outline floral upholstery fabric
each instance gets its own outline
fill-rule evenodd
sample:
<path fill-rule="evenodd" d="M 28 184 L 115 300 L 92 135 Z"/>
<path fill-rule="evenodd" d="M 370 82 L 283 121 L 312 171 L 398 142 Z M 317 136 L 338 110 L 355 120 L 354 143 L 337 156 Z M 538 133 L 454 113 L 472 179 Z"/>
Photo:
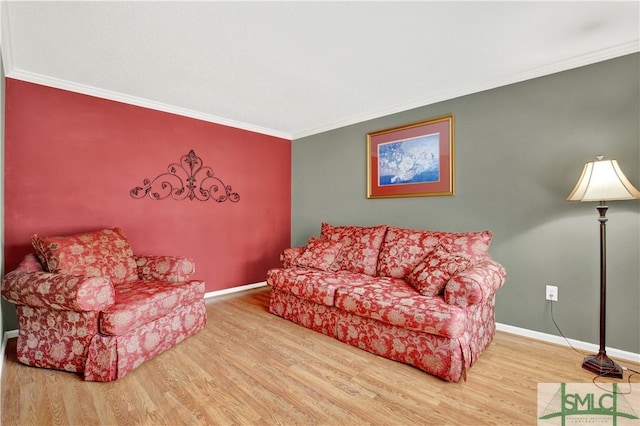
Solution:
<path fill-rule="evenodd" d="M 504 268 L 490 257 L 488 249 L 493 235 L 488 231 L 463 233 L 412 230 L 385 226 L 369 228 L 339 227 L 322 224 L 321 237 L 341 242 L 343 246 L 336 262 L 339 269 L 332 267 L 325 271 L 298 266 L 296 259 L 305 251 L 303 247 L 285 249 L 281 256 L 283 267 L 267 271 L 267 284 L 272 286 L 269 308 L 271 313 L 370 352 L 414 366 L 447 381 L 466 380 L 466 373 L 492 341 L 495 334 L 495 294 L 504 283 L 506 276 Z M 410 282 L 420 289 L 424 283 L 427 295 L 420 294 Z M 383 242 L 377 251 L 374 243 L 379 236 Z M 373 253 L 378 253 L 378 259 L 370 258 Z M 378 235 L 372 228 L 383 229 Z"/>
<path fill-rule="evenodd" d="M 332 337 L 336 337 L 335 333 L 338 314 L 338 309 L 331 306 L 320 305 L 314 302 L 294 296 L 290 293 L 273 288 L 271 292 L 269 304 L 269 312 L 296 323 L 297 324 Z"/>
<path fill-rule="evenodd" d="M 451 278 L 445 287 L 444 294 L 444 300 L 449 304 L 464 307 L 471 305 L 485 303 L 492 300 L 496 292 L 503 284 L 506 278 L 506 272 L 503 266 L 493 260 L 487 259 L 457 274 Z"/>
<path fill-rule="evenodd" d="M 58 310 L 42 307 L 34 307 L 23 305 L 16 305 L 19 327 L 19 331 L 17 343 L 17 353 L 19 361 L 28 365 L 45 368 L 50 368 L 73 372 L 83 372 L 85 365 L 89 343 L 98 330 L 99 311 L 78 312 L 69 310 Z"/>
<path fill-rule="evenodd" d="M 32 254 L 26 256 L 17 269 L 7 274 L 2 280 L 2 296 L 16 305 L 19 327 L 17 350 L 18 360 L 27 365 L 83 373 L 86 380 L 107 381 L 122 377 L 145 361 L 170 348 L 185 338 L 201 330 L 206 325 L 206 311 L 203 298 L 205 287 L 203 281 L 187 281 L 196 268 L 191 259 L 168 256 L 130 256 L 133 263 L 125 262 L 126 267 L 114 266 L 119 257 L 128 258 L 130 250 L 123 233 L 117 229 L 74 235 L 65 240 L 61 237 L 48 238 L 36 237 L 35 243 L 47 257 L 39 258 Z M 43 265 L 66 272 L 43 272 Z M 138 268 L 142 279 L 138 281 Z"/>
<path fill-rule="evenodd" d="M 436 248 L 424 259 L 420 262 L 406 278 L 407 282 L 413 286 L 421 294 L 425 296 L 435 296 L 441 293 L 450 278 L 458 273 L 463 271 L 470 265 L 470 261 L 463 257 L 451 254 L 443 249 Z"/>
<path fill-rule="evenodd" d="M 371 227 L 345 226 L 333 226 L 327 223 L 322 223 L 321 230 L 321 235 L 323 238 L 342 243 L 342 249 L 336 260 L 339 269 L 375 276 L 379 252 L 388 226 L 384 225 Z"/>
<path fill-rule="evenodd" d="M 115 299 L 114 288 L 108 279 L 101 277 L 87 277 L 39 272 L 25 272 L 16 270 L 7 274 L 3 281 L 2 296 L 7 300 L 17 305 L 25 305 L 33 307 L 47 307 L 58 310 L 89 311 L 99 311 L 113 304 Z"/>
<path fill-rule="evenodd" d="M 477 262 L 483 260 L 489 256 L 488 250 L 492 239 L 492 233 L 489 231 L 469 232 L 457 233 L 451 232 L 429 231 L 438 238 L 440 244 L 450 253 L 465 257 L 473 262 Z"/>
<path fill-rule="evenodd" d="M 439 245 L 451 253 L 465 257 L 474 262 L 478 262 L 489 256 L 488 251 L 492 236 L 490 231 L 459 233 L 436 231 L 428 231 L 399 228 L 389 226 L 380 251 L 377 272 L 377 276 L 388 276 L 396 278 L 404 278 L 414 269 L 417 264 Z"/>
<path fill-rule="evenodd" d="M 322 270 L 329 270 L 339 254 L 342 247 L 342 243 L 315 237 L 311 237 L 300 255 L 295 260 L 296 266 L 307 267 Z"/>
<path fill-rule="evenodd" d="M 468 366 L 463 354 L 459 340 L 397 327 L 353 314 L 341 312 L 337 327 L 337 336 L 338 340 L 367 351 L 387 358 L 414 366 L 448 381 L 459 381 Z"/>
<path fill-rule="evenodd" d="M 16 271 L 35 272 L 45 272 L 43 267 L 38 258 L 34 253 L 30 253 L 24 257 L 24 258 L 20 263 L 16 269 Z"/>
<path fill-rule="evenodd" d="M 190 281 L 186 283 L 177 284 L 164 281 L 136 281 L 114 285 L 116 303 L 104 309 L 101 315 L 100 332 L 107 335 L 120 335 L 166 315 L 181 306 L 203 297 L 205 285 L 203 281 Z"/>
<path fill-rule="evenodd" d="M 414 288 L 402 280 L 384 277 L 362 285 L 338 289 L 335 298 L 335 306 L 341 310 L 405 329 L 440 335 L 445 337 L 454 338 L 460 336 L 464 330 L 466 315 L 463 309 L 445 303 L 441 297 L 428 297 L 418 294 Z"/>
<path fill-rule="evenodd" d="M 429 254 L 439 243 L 439 239 L 432 232 L 393 227 L 389 226 L 383 243 L 380 252 L 377 268 L 377 275 L 398 278 L 405 278 L 425 256 Z"/>
<path fill-rule="evenodd" d="M 114 228 L 90 232 L 80 233 L 68 236 L 45 237 L 36 234 L 32 236 L 32 244 L 40 261 L 47 271 L 73 275 L 96 276 L 108 277 L 113 283 L 132 281 L 138 279 L 137 268 L 130 245 L 123 232 L 120 228 Z"/>
<path fill-rule="evenodd" d="M 206 324 L 206 307 L 203 298 L 181 306 L 172 312 L 153 321 L 132 329 L 123 335 L 113 336 L 99 334 L 95 335 L 89 347 L 89 354 L 85 372 L 85 380 L 94 381 L 109 381 L 119 379 L 139 366 L 144 362 L 173 347 L 188 337 L 203 329 Z"/>
<path fill-rule="evenodd" d="M 272 269 L 267 272 L 267 284 L 273 287 L 290 293 L 295 296 L 312 301 L 316 303 L 328 306 L 333 306 L 334 302 L 336 289 L 343 286 L 356 286 L 361 285 L 371 280 L 371 277 L 364 274 L 357 274 L 346 271 L 340 271 L 332 272 L 303 268 L 292 268 L 288 269 Z"/>
<path fill-rule="evenodd" d="M 280 261 L 283 268 L 292 268 L 296 266 L 296 261 L 297 257 L 301 255 L 304 250 L 304 247 L 291 247 L 293 248 L 288 248 L 283 251 L 280 255 Z"/>
<path fill-rule="evenodd" d="M 142 281 L 154 281 L 183 282 L 188 281 L 195 272 L 195 263 L 192 259 L 184 257 L 168 256 L 134 256 L 137 267 L 138 279 Z"/>

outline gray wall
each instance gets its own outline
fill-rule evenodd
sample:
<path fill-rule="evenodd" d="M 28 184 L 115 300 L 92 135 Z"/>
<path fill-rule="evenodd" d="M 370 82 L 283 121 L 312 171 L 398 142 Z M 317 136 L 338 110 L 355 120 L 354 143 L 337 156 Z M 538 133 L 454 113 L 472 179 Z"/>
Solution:
<path fill-rule="evenodd" d="M 508 273 L 507 282 L 497 295 L 497 322 L 551 334 L 558 334 L 550 318 L 550 304 L 544 300 L 545 284 L 559 285 L 559 300 L 554 306 L 554 317 L 567 337 L 597 344 L 599 337 L 599 235 L 596 203 L 569 203 L 565 200 L 580 176 L 584 163 L 599 154 L 618 159 L 623 171 L 636 187 L 640 187 L 640 120 L 639 55 L 636 54 L 423 107 L 296 140 L 293 145 L 292 188 L 292 245 L 303 245 L 310 235 L 319 233 L 320 223 L 372 225 L 383 223 L 418 229 L 461 231 L 489 229 L 494 233 L 491 255 L 504 265 Z M 456 196 L 382 199 L 366 199 L 366 133 L 442 115 L 450 113 L 455 117 Z M 640 354 L 638 326 L 640 322 L 640 200 L 610 202 L 608 216 L 608 285 L 607 346 Z"/>

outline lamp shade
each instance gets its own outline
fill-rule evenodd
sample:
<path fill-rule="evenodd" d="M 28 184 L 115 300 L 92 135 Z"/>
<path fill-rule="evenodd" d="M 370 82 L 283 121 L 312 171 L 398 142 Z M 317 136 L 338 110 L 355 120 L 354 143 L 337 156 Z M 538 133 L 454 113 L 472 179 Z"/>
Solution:
<path fill-rule="evenodd" d="M 623 200 L 640 198 L 640 193 L 628 180 L 620 168 L 616 160 L 604 160 L 598 156 L 598 160 L 585 163 L 581 176 L 575 187 L 567 199 L 567 201 L 596 201 Z"/>

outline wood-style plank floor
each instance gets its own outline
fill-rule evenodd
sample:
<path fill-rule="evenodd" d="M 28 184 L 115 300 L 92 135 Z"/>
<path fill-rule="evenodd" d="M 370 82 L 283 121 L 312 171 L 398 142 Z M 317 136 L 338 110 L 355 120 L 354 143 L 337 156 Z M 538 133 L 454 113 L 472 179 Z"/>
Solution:
<path fill-rule="evenodd" d="M 373 355 L 267 313 L 269 287 L 213 299 L 207 303 L 208 324 L 205 330 L 143 365 L 120 380 L 109 383 L 86 382 L 77 374 L 29 367 L 16 360 L 16 339 L 10 339 L 7 345 L 2 376 L 1 423 L 6 425 L 366 425 L 456 424 L 461 425 L 503 424 L 535 425 L 538 383 L 591 383 L 593 376 L 581 368 L 582 355 L 568 348 L 499 332 L 491 346 L 469 372 L 467 382 L 448 383 L 414 368 Z M 624 380 L 602 379 L 597 381 L 627 384 L 626 370 Z M 638 364 L 621 361 L 623 365 L 640 371 Z M 640 375 L 634 375 L 630 381 L 639 383 Z"/>

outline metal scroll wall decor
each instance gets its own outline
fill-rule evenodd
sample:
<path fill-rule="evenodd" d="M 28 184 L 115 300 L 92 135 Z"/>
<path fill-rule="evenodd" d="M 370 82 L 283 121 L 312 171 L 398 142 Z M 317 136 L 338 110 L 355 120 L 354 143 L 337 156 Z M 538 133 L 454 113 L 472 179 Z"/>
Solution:
<path fill-rule="evenodd" d="M 142 186 L 137 186 L 130 190 L 130 196 L 138 200 L 147 196 L 154 200 L 161 200 L 170 196 L 177 201 L 186 199 L 204 201 L 211 199 L 219 203 L 227 201 L 238 202 L 240 198 L 239 194 L 232 191 L 231 185 L 225 185 L 221 179 L 215 176 L 211 168 L 203 165 L 202 159 L 191 149 L 188 154 L 181 157 L 179 163 L 171 163 L 167 168 L 167 172 L 160 174 L 152 180 L 145 178 Z"/>

